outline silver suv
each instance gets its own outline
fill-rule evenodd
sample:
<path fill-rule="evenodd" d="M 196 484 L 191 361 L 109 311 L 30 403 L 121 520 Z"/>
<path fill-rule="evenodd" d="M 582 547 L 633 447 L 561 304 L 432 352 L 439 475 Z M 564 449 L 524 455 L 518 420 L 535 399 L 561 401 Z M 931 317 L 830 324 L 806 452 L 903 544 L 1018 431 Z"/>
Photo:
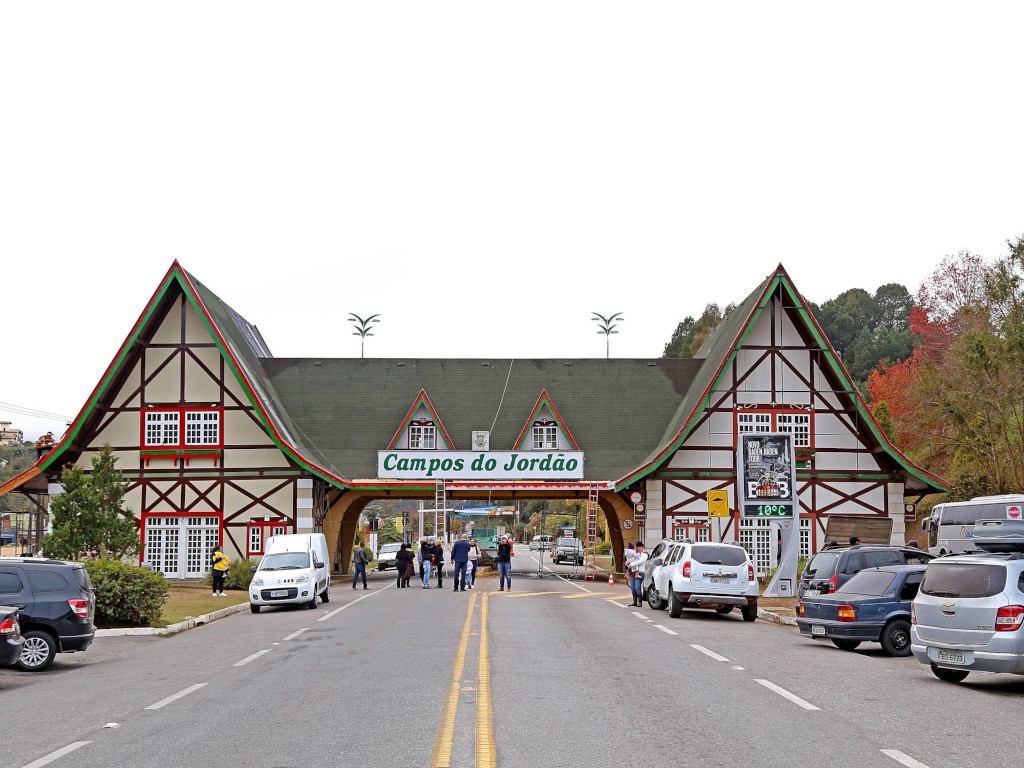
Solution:
<path fill-rule="evenodd" d="M 981 521 L 975 527 L 975 545 L 1003 551 L 966 553 L 938 558 L 928 564 L 919 592 L 912 605 L 911 649 L 917 660 L 929 666 L 936 677 L 949 682 L 961 682 L 973 671 L 1004 673 L 1024 675 L 1024 556 L 1024 545 L 1009 543 L 992 543 L 983 529 L 998 521 Z"/>
<path fill-rule="evenodd" d="M 678 618 L 683 608 L 709 608 L 721 613 L 729 613 L 736 607 L 740 608 L 744 620 L 750 622 L 756 620 L 759 586 L 746 550 L 735 544 L 684 541 L 678 542 L 664 541 L 656 547 L 645 574 L 646 598 L 651 608 L 658 610 L 667 608 L 671 617 Z"/>

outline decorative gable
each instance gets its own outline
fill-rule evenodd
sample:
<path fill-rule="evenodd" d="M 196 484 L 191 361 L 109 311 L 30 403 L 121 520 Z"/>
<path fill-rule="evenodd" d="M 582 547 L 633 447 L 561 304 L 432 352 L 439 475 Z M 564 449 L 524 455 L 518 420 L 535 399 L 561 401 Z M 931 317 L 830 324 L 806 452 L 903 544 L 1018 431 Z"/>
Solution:
<path fill-rule="evenodd" d="M 425 391 L 421 389 L 388 447 L 388 450 L 398 449 L 421 450 L 457 450 L 443 425 Z"/>
<path fill-rule="evenodd" d="M 545 389 L 540 395 L 515 444 L 513 450 L 581 450 L 559 414 Z"/>

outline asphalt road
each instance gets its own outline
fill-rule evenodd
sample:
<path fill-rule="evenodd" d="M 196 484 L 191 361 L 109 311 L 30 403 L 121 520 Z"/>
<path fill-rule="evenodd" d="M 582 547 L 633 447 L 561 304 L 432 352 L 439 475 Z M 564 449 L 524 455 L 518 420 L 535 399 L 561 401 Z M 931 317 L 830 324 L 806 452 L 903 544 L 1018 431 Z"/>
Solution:
<path fill-rule="evenodd" d="M 739 616 L 690 611 L 675 621 L 662 612 L 631 608 L 625 587 L 531 575 L 537 554 L 519 553 L 512 592 L 497 592 L 496 577 L 479 578 L 476 590 L 454 594 L 447 578 L 442 589 L 395 589 L 393 574 L 372 575 L 370 591 L 335 584 L 328 605 L 246 612 L 170 638 L 138 637 L 99 638 L 86 653 L 58 657 L 49 671 L 36 675 L 0 669 L 0 766 L 308 766 L 331 765 L 414 767 L 437 765 L 524 768 L 655 766 L 836 766 L 945 768 L 1015 764 L 1021 748 L 1016 725 L 1024 679 L 976 674 L 959 686 L 942 682 L 912 658 L 892 659 L 870 644 L 852 653 L 811 641 L 788 629 L 762 622 L 744 623 Z"/>

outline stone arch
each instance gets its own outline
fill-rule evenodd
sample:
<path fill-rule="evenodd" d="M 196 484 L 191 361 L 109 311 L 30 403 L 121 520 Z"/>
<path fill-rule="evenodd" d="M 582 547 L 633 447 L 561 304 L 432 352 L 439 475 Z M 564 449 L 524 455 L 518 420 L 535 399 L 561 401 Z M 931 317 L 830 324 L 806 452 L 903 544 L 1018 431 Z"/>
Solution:
<path fill-rule="evenodd" d="M 620 494 L 613 491 L 601 493 L 599 497 L 599 504 L 606 517 L 616 571 L 621 572 L 623 568 L 624 558 L 624 549 L 627 542 L 637 543 L 638 529 L 635 524 L 628 530 L 623 530 L 622 523 L 626 520 L 633 521 L 633 508 Z"/>
<path fill-rule="evenodd" d="M 350 574 L 351 557 L 354 536 L 359 518 L 366 505 L 377 498 L 362 491 L 349 491 L 340 495 L 330 506 L 323 522 L 323 531 L 327 540 L 329 554 L 335 570 L 340 574 Z"/>

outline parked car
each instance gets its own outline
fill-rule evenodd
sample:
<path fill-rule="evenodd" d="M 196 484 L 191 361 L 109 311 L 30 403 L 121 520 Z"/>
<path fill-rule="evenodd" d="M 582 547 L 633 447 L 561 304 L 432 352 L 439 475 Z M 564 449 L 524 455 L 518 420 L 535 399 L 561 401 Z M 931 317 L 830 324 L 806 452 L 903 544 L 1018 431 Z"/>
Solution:
<path fill-rule="evenodd" d="M 549 535 L 538 535 L 533 537 L 529 545 L 530 551 L 550 550 L 553 544 L 553 537 Z"/>
<path fill-rule="evenodd" d="M 855 574 L 864 569 L 900 565 L 925 565 L 935 557 L 921 550 L 908 547 L 881 545 L 857 545 L 822 549 L 810 558 L 801 575 L 798 587 L 798 598 L 834 593 Z"/>
<path fill-rule="evenodd" d="M 579 565 L 583 565 L 585 552 L 583 543 L 578 539 L 570 537 L 561 537 L 556 540 L 552 554 L 553 559 L 556 564 L 566 561 L 571 561 Z"/>
<path fill-rule="evenodd" d="M 251 569 L 254 575 L 249 588 L 250 611 L 258 614 L 262 607 L 281 604 L 303 604 L 312 609 L 316 608 L 318 596 L 322 602 L 329 603 L 330 578 L 325 534 L 320 533 L 306 534 L 287 534 L 274 536 L 268 541 L 266 552 L 258 566 Z"/>
<path fill-rule="evenodd" d="M 670 543 L 659 552 L 660 544 L 654 550 L 661 563 L 649 568 L 652 572 L 646 594 L 648 604 L 655 610 L 667 609 L 671 617 L 678 618 L 683 608 L 708 608 L 726 615 L 738 606 L 745 621 L 750 622 L 756 620 L 759 587 L 752 564 L 745 549 L 733 544 L 684 541 Z M 645 569 L 645 584 L 649 581 Z"/>
<path fill-rule="evenodd" d="M 377 558 L 377 571 L 382 571 L 388 568 L 397 568 L 396 562 L 397 554 L 401 548 L 401 543 L 389 543 L 381 546 Z"/>
<path fill-rule="evenodd" d="M 1024 631 L 1020 631 L 1024 620 L 1024 544 L 1009 546 L 996 543 L 992 548 L 1006 551 L 966 553 L 939 558 L 929 565 L 919 592 L 912 605 L 911 649 L 918 661 L 929 666 L 935 676 L 945 681 L 960 682 L 974 671 L 1024 675 Z M 989 545 L 981 529 L 993 527 L 1011 529 L 1013 521 L 997 521 L 978 522 L 974 529 L 975 545 L 984 550 Z"/>
<path fill-rule="evenodd" d="M 20 633 L 19 614 L 19 609 L 15 607 L 0 605 L 0 667 L 14 665 L 19 659 L 23 648 L 24 640 Z"/>
<path fill-rule="evenodd" d="M 922 565 L 905 565 L 860 570 L 832 594 L 802 598 L 797 607 L 797 624 L 801 633 L 817 640 L 828 640 L 842 650 L 853 650 L 863 642 L 879 642 L 890 656 L 910 656 L 911 604 L 918 591 L 926 567 Z"/>
<path fill-rule="evenodd" d="M 49 666 L 57 653 L 85 652 L 95 638 L 95 598 L 88 573 L 83 564 L 43 558 L 0 557 L 0 605 L 9 605 L 19 609 L 19 621 L 24 643 L 16 667 L 25 671 L 41 671 Z"/>

